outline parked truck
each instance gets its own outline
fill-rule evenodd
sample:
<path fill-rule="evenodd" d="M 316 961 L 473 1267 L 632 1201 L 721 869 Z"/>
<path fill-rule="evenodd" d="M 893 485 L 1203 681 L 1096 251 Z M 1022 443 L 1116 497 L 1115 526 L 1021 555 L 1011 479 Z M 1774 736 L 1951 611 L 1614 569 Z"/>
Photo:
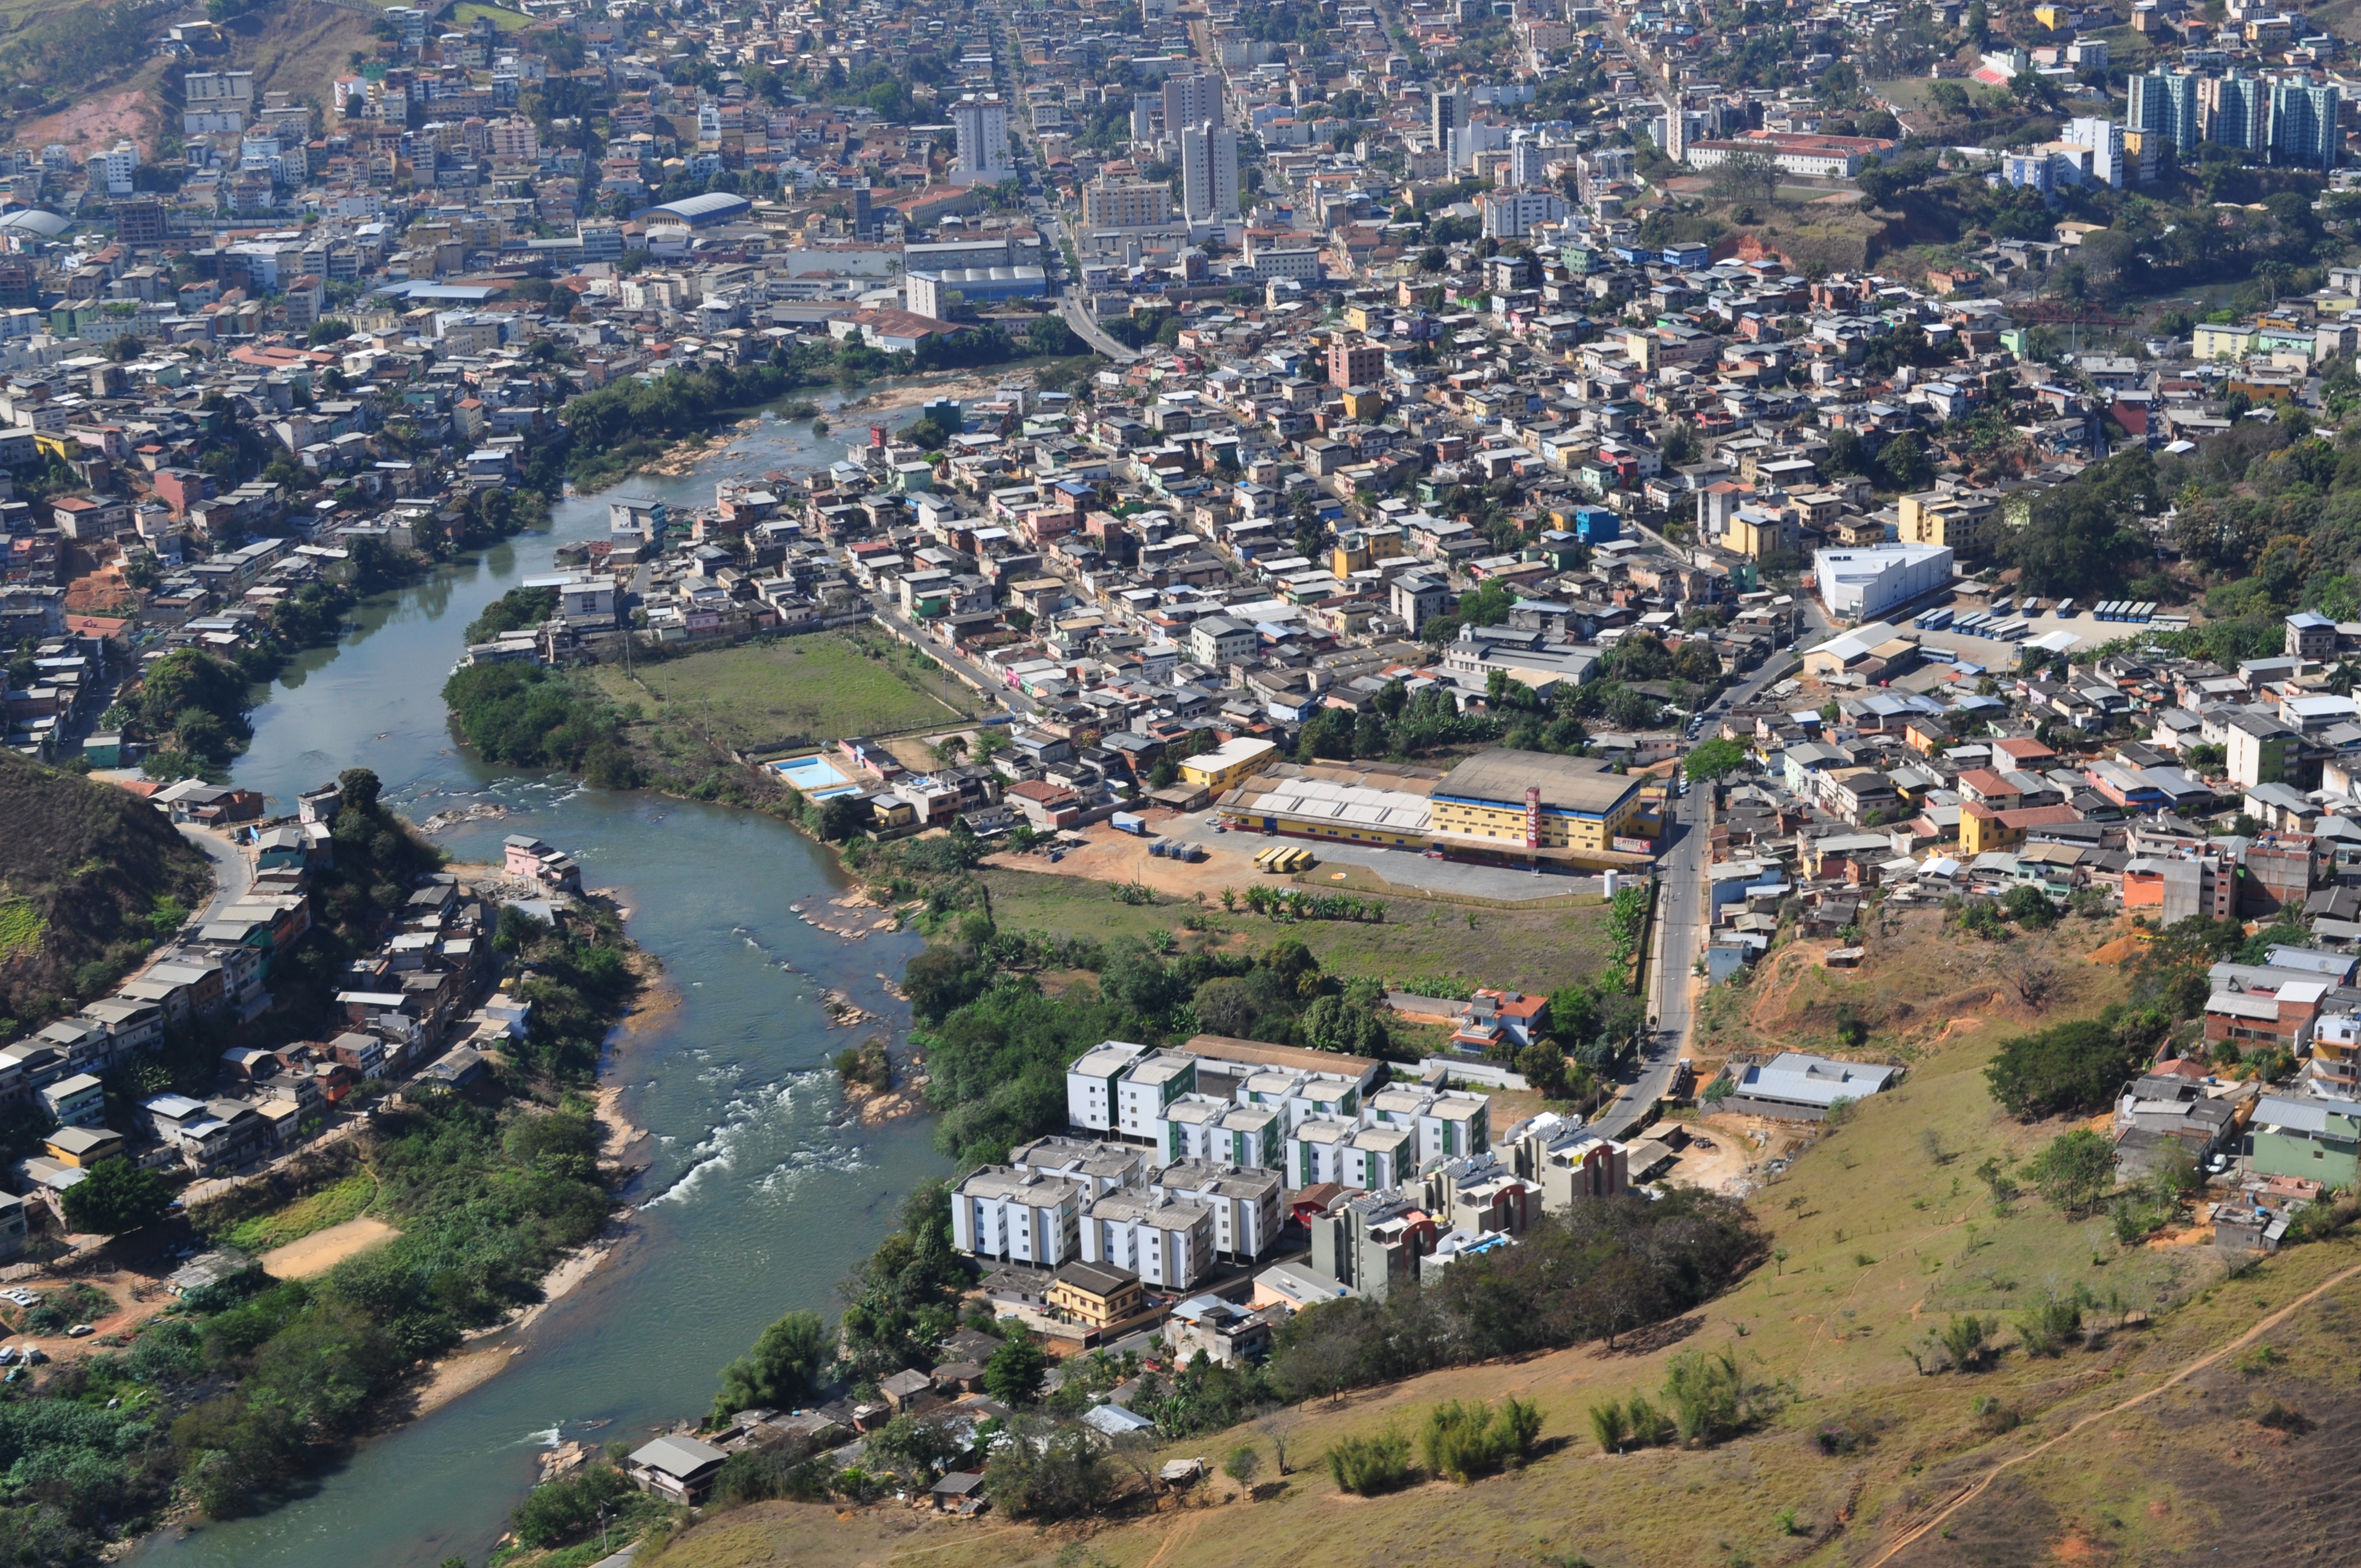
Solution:
<path fill-rule="evenodd" d="M 1117 830 L 1136 836 L 1145 837 L 1148 830 L 1143 817 L 1134 813 L 1116 812 L 1110 817 L 1111 825 Z"/>

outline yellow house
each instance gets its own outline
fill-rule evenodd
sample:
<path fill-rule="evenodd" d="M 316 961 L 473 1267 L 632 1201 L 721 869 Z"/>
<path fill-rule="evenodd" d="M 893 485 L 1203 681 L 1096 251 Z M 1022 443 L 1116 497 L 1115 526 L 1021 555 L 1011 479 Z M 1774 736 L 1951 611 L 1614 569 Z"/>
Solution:
<path fill-rule="evenodd" d="M 1061 1318 L 1091 1329 L 1103 1330 L 1131 1317 L 1144 1308 L 1144 1288 L 1137 1278 L 1125 1272 L 1082 1262 L 1070 1262 L 1057 1272 L 1046 1300 L 1049 1310 Z"/>
<path fill-rule="evenodd" d="M 1345 323 L 1353 330 L 1366 334 L 1374 330 L 1374 323 L 1383 319 L 1380 307 L 1365 302 L 1347 305 L 1344 313 Z"/>
<path fill-rule="evenodd" d="M 2201 323 L 2192 330 L 2192 354 L 2199 360 L 2242 357 L 2253 350 L 2256 341 L 2256 332 L 2252 326 L 2224 325 Z"/>
<path fill-rule="evenodd" d="M 1723 547 L 1752 559 L 1758 560 L 1795 546 L 1796 530 L 1786 514 L 1742 508 L 1725 523 Z"/>
<path fill-rule="evenodd" d="M 1180 761 L 1179 767 L 1182 780 L 1218 795 L 1275 762 L 1279 748 L 1269 740 L 1243 736 L 1229 740 L 1212 751 Z"/>
<path fill-rule="evenodd" d="M 2036 6 L 2033 11 L 2034 17 L 2044 27 L 2053 31 L 2061 30 L 2069 25 L 2073 15 L 2070 8 L 2057 5 L 2045 5 Z"/>
<path fill-rule="evenodd" d="M 1435 786 L 1430 797 L 1433 842 L 1439 849 L 1515 859 L 1571 860 L 1614 850 L 1616 838 L 1632 836 L 1642 814 L 1644 778 L 1610 773 L 1596 761 L 1501 749 L 1485 751 L 1463 762 Z"/>
<path fill-rule="evenodd" d="M 1374 389 L 1356 388 L 1345 389 L 1342 395 L 1345 411 L 1348 419 L 1375 421 L 1381 418 L 1384 411 L 1384 398 L 1382 392 Z"/>

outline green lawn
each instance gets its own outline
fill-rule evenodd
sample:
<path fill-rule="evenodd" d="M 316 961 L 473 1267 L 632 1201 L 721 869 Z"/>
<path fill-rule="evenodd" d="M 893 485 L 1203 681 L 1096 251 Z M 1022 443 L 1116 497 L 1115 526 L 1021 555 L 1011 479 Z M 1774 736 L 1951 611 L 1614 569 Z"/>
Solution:
<path fill-rule="evenodd" d="M 355 1219 L 367 1210 L 378 1192 L 375 1178 L 363 1170 L 276 1211 L 246 1218 L 217 1238 L 225 1244 L 251 1253 L 259 1253 L 283 1246 L 316 1232 Z"/>
<path fill-rule="evenodd" d="M 628 677 L 620 666 L 601 665 L 596 677 L 602 690 L 619 704 L 637 704 L 646 719 L 640 729 L 660 730 L 675 727 L 723 746 L 753 752 L 829 743 L 847 737 L 902 731 L 939 722 L 947 727 L 976 711 L 974 696 L 939 669 L 921 666 L 922 655 L 877 631 L 827 632 L 696 652 L 664 663 L 638 664 Z"/>
<path fill-rule="evenodd" d="M 1469 983 L 1542 992 L 1592 976 L 1606 960 L 1605 905 L 1538 912 L 1477 909 L 1389 898 L 1385 924 L 1311 921 L 1280 926 L 1246 912 L 1202 911 L 1214 928 L 1240 946 L 1260 948 L 1283 935 L 1299 937 L 1331 972 L 1401 980 L 1422 973 L 1455 976 Z M 992 894 L 994 919 L 1003 927 L 1100 938 L 1167 930 L 1182 937 L 1181 922 L 1192 906 L 1173 897 L 1148 906 L 1117 903 L 1108 883 L 993 868 L 982 873 Z"/>
<path fill-rule="evenodd" d="M 477 0 L 467 0 L 455 7 L 450 15 L 453 23 L 463 26 L 471 23 L 478 17 L 489 17 L 498 30 L 503 32 L 515 31 L 530 24 L 531 18 L 522 13 L 497 6 L 477 3 Z"/>

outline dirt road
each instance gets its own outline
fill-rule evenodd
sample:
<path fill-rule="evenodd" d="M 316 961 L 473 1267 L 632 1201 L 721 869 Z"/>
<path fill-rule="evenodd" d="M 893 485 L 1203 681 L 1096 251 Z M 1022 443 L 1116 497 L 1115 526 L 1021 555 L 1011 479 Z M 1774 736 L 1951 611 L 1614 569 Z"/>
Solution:
<path fill-rule="evenodd" d="M 393 1237 L 400 1233 L 382 1220 L 363 1216 L 319 1231 L 262 1255 L 258 1260 L 269 1273 L 278 1279 L 301 1279 L 324 1273 L 339 1263 Z"/>

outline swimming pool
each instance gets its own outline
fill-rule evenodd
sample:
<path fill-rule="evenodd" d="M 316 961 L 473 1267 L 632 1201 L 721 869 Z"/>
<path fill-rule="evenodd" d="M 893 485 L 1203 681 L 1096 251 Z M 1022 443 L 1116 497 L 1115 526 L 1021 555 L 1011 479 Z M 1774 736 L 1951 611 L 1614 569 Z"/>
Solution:
<path fill-rule="evenodd" d="M 861 786 L 851 781 L 825 757 L 816 754 L 771 762 L 767 765 L 808 797 L 825 799 L 837 795 L 859 791 Z"/>

